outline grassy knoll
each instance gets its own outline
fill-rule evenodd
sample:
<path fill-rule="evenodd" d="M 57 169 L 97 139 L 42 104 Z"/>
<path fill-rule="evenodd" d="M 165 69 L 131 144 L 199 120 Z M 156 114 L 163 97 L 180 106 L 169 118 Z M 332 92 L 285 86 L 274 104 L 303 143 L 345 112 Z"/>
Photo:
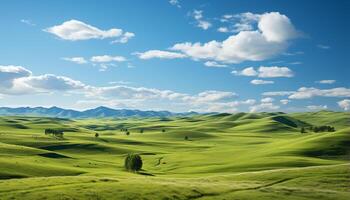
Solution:
<path fill-rule="evenodd" d="M 350 113 L 322 111 L 313 113 L 295 113 L 291 114 L 275 113 L 247 113 L 208 115 L 201 115 L 190 117 L 113 119 L 109 118 L 73 120 L 38 117 L 0 117 L 0 199 L 152 199 L 295 199 L 347 199 L 350 195 Z M 144 165 L 140 175 L 125 171 L 123 167 L 124 158 L 129 153 L 141 153 Z M 335 126 L 336 132 L 300 133 L 300 127 L 327 125 Z M 64 138 L 59 138 L 44 134 L 44 128 L 64 129 Z M 131 135 L 126 135 L 124 129 L 129 131 Z M 99 137 L 95 137 L 95 132 L 99 132 Z"/>

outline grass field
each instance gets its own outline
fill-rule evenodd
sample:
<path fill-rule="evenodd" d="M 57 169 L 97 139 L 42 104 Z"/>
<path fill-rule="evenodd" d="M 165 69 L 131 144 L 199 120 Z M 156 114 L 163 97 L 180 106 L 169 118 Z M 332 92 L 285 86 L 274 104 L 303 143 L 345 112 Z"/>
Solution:
<path fill-rule="evenodd" d="M 163 199 L 225 199 L 229 200 L 240 199 L 273 199 L 277 200 L 290 199 L 315 199 L 322 200 L 349 199 L 350 192 L 350 113 L 340 112 L 321 111 L 312 113 L 248 113 L 205 115 L 167 118 L 91 119 L 74 120 L 37 117 L 0 117 L 0 199 L 41 199 L 85 199 L 89 200 L 112 199 Z M 124 171 L 123 166 L 126 153 L 140 153 L 144 164 L 140 174 Z M 335 127 L 336 132 L 312 133 L 314 132 L 300 133 L 300 127 L 330 125 Z M 58 138 L 44 134 L 44 128 L 54 128 L 65 129 L 64 138 Z M 130 136 L 119 130 L 127 128 Z M 99 137 L 95 138 L 95 132 L 99 132 Z"/>

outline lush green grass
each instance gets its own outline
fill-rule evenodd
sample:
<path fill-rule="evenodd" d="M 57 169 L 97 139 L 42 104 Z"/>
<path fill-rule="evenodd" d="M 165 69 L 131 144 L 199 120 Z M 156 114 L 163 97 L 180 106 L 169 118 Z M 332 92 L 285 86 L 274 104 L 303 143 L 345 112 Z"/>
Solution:
<path fill-rule="evenodd" d="M 321 199 L 346 199 L 350 194 L 350 113 L 321 111 L 316 113 L 296 113 L 292 114 L 272 113 L 202 115 L 182 118 L 108 119 L 95 119 L 73 120 L 31 117 L 0 117 L 0 199 L 153 199 Z M 144 161 L 143 171 L 139 174 L 126 172 L 123 168 L 123 163 L 126 153 L 140 153 Z M 337 132 L 325 133 L 300 133 L 300 127 L 315 125 L 328 125 L 335 126 Z M 58 128 L 66 130 L 63 139 L 44 135 L 44 128 Z M 129 136 L 119 130 L 126 127 L 130 132 Z M 97 131 L 100 138 L 93 137 Z M 189 140 L 184 140 L 185 136 L 189 136 Z M 144 132 L 140 133 L 141 128 Z"/>

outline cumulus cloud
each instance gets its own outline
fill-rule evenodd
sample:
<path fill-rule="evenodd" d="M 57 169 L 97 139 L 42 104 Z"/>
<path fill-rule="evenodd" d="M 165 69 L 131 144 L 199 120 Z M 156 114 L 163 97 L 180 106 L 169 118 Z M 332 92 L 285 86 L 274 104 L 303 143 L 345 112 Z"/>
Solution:
<path fill-rule="evenodd" d="M 257 76 L 264 78 L 284 77 L 293 77 L 294 75 L 292 71 L 289 68 L 285 67 L 279 67 L 275 66 L 271 67 L 265 67 L 261 66 L 263 67 L 259 67 L 259 75 Z"/>
<path fill-rule="evenodd" d="M 14 79 L 24 77 L 31 76 L 32 72 L 21 66 L 16 66 L 12 65 L 2 66 L 0 64 L 0 88 L 9 88 L 13 86 L 13 81 Z"/>
<path fill-rule="evenodd" d="M 275 83 L 273 82 L 275 81 L 271 81 L 256 79 L 253 80 L 249 83 L 256 85 L 271 84 Z"/>
<path fill-rule="evenodd" d="M 329 89 L 319 89 L 311 87 L 310 88 L 306 87 L 301 87 L 303 88 L 300 88 L 295 92 L 291 95 L 288 97 L 291 99 L 308 99 L 314 97 L 350 97 L 350 89 L 342 87 L 335 88 Z"/>
<path fill-rule="evenodd" d="M 61 58 L 64 60 L 76 63 L 77 64 L 86 64 L 87 62 L 84 57 L 63 57 L 65 58 Z"/>
<path fill-rule="evenodd" d="M 218 63 L 214 61 L 208 61 L 204 63 L 205 66 L 210 67 L 227 67 L 227 65 Z"/>
<path fill-rule="evenodd" d="M 122 62 L 126 61 L 126 58 L 122 56 L 113 56 L 107 55 L 104 55 L 100 56 L 94 56 L 90 58 L 90 61 L 99 63 L 114 62 Z"/>
<path fill-rule="evenodd" d="M 307 109 L 312 110 L 323 110 L 328 108 L 328 106 L 326 105 L 311 105 L 307 106 Z"/>
<path fill-rule="evenodd" d="M 229 29 L 226 27 L 220 27 L 216 30 L 219 32 L 225 33 L 229 32 Z"/>
<path fill-rule="evenodd" d="M 266 96 L 284 96 L 291 95 L 295 93 L 295 91 L 275 91 L 271 92 L 265 92 L 261 95 Z"/>
<path fill-rule="evenodd" d="M 349 111 L 350 109 L 350 99 L 346 99 L 342 100 L 337 102 L 337 103 L 339 107 L 346 111 Z"/>
<path fill-rule="evenodd" d="M 15 85 L 17 85 L 26 88 L 31 88 L 31 89 L 43 92 L 48 91 L 65 91 L 78 89 L 82 89 L 86 86 L 85 85 L 79 81 L 74 80 L 70 78 L 63 76 L 58 76 L 51 74 L 44 74 L 46 75 L 35 76 L 31 76 L 20 78 L 14 80 Z"/>
<path fill-rule="evenodd" d="M 141 53 L 137 52 L 133 54 L 138 55 L 139 58 L 142 59 L 146 60 L 147 59 L 157 58 L 164 59 L 168 59 L 183 58 L 187 57 L 187 56 L 181 53 L 167 51 L 155 50 L 151 50 Z"/>
<path fill-rule="evenodd" d="M 316 83 L 323 84 L 332 84 L 336 82 L 336 80 L 318 80 L 320 81 L 316 81 Z"/>
<path fill-rule="evenodd" d="M 112 44 L 117 43 L 127 43 L 131 38 L 135 37 L 135 34 L 131 32 L 126 32 L 121 36 L 122 37 L 118 39 L 111 42 Z"/>
<path fill-rule="evenodd" d="M 269 13 L 265 13 L 259 17 L 258 26 L 258 30 L 247 30 L 241 31 L 234 35 L 232 35 L 223 41 L 219 41 L 213 40 L 206 43 L 202 43 L 198 42 L 194 43 L 188 42 L 175 44 L 171 48 L 172 50 L 179 51 L 185 54 L 195 60 L 211 60 L 229 63 L 239 63 L 245 61 L 261 61 L 272 57 L 284 52 L 288 45 L 288 41 L 298 37 L 297 32 L 288 17 L 277 12 L 273 12 Z M 201 12 L 197 12 L 197 18 L 201 19 Z"/>
<path fill-rule="evenodd" d="M 253 67 L 250 67 L 246 68 L 241 71 L 233 71 L 232 73 L 237 75 L 248 76 L 257 76 L 263 78 L 267 78 L 286 77 L 292 77 L 294 76 L 293 71 L 286 67 L 280 67 L 274 66 L 268 67 L 262 66 L 257 69 L 256 71 Z"/>
<path fill-rule="evenodd" d="M 250 112 L 256 112 L 267 111 L 271 111 L 276 110 L 280 108 L 278 105 L 274 105 L 273 103 L 263 103 L 255 105 L 254 105 L 250 107 Z"/>
<path fill-rule="evenodd" d="M 196 20 L 197 26 L 198 27 L 204 30 L 205 30 L 209 29 L 212 25 L 209 21 L 202 19 L 204 18 L 202 13 L 204 12 L 201 10 L 194 10 L 192 14 L 193 18 Z"/>
<path fill-rule="evenodd" d="M 127 38 L 122 41 L 127 41 L 129 38 L 134 36 L 134 34 L 128 32 L 124 33 L 122 29 L 114 28 L 107 30 L 102 30 L 98 28 L 80 21 L 76 20 L 73 19 L 62 23 L 61 25 L 57 25 L 44 29 L 44 31 L 55 35 L 60 38 L 64 40 L 76 41 L 79 40 L 100 39 L 124 37 L 128 37 Z"/>
<path fill-rule="evenodd" d="M 260 100 L 262 101 L 260 102 L 265 103 L 271 103 L 275 100 L 274 99 L 270 97 L 267 97 Z"/>
<path fill-rule="evenodd" d="M 227 23 L 227 26 L 230 28 L 225 28 L 228 30 L 225 32 L 233 32 L 250 31 L 254 29 L 254 25 L 258 22 L 261 16 L 260 14 L 256 14 L 249 12 L 244 12 L 246 13 L 233 14 L 235 15 L 229 14 L 223 15 L 220 20 L 223 23 Z"/>
<path fill-rule="evenodd" d="M 48 74 L 37 76 L 33 76 L 31 72 L 25 68 L 20 66 L 0 66 L 0 93 L 5 94 L 11 94 L 15 95 L 22 94 L 31 94 L 47 92 L 56 91 L 66 91 L 71 90 L 82 89 L 86 86 L 79 81 L 76 81 L 67 77 Z"/>
<path fill-rule="evenodd" d="M 169 2 L 170 4 L 179 8 L 181 8 L 181 6 L 179 0 L 169 0 Z"/>
<path fill-rule="evenodd" d="M 280 100 L 280 103 L 284 105 L 286 105 L 291 102 L 291 101 L 287 99 L 284 99 Z"/>

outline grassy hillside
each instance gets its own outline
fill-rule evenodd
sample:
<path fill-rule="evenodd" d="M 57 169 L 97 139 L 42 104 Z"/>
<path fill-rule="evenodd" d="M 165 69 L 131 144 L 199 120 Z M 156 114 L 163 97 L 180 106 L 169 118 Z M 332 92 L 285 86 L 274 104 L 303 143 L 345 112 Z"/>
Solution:
<path fill-rule="evenodd" d="M 51 118 L 29 117 L 0 117 L 0 199 L 153 199 L 321 199 L 346 199 L 350 194 L 350 113 L 321 111 L 314 113 L 249 113 L 202 115 L 187 117 L 153 118 L 137 118 L 119 119 L 113 118 L 74 120 Z M 140 174 L 126 172 L 122 167 L 126 154 L 132 152 L 141 154 L 144 164 Z M 336 132 L 312 133 L 314 132 L 300 133 L 300 127 L 327 125 L 335 126 Z M 65 131 L 63 139 L 44 134 L 44 128 L 60 129 Z M 121 129 L 128 129 L 131 135 L 127 135 Z M 99 137 L 95 138 L 95 132 L 99 132 Z"/>

